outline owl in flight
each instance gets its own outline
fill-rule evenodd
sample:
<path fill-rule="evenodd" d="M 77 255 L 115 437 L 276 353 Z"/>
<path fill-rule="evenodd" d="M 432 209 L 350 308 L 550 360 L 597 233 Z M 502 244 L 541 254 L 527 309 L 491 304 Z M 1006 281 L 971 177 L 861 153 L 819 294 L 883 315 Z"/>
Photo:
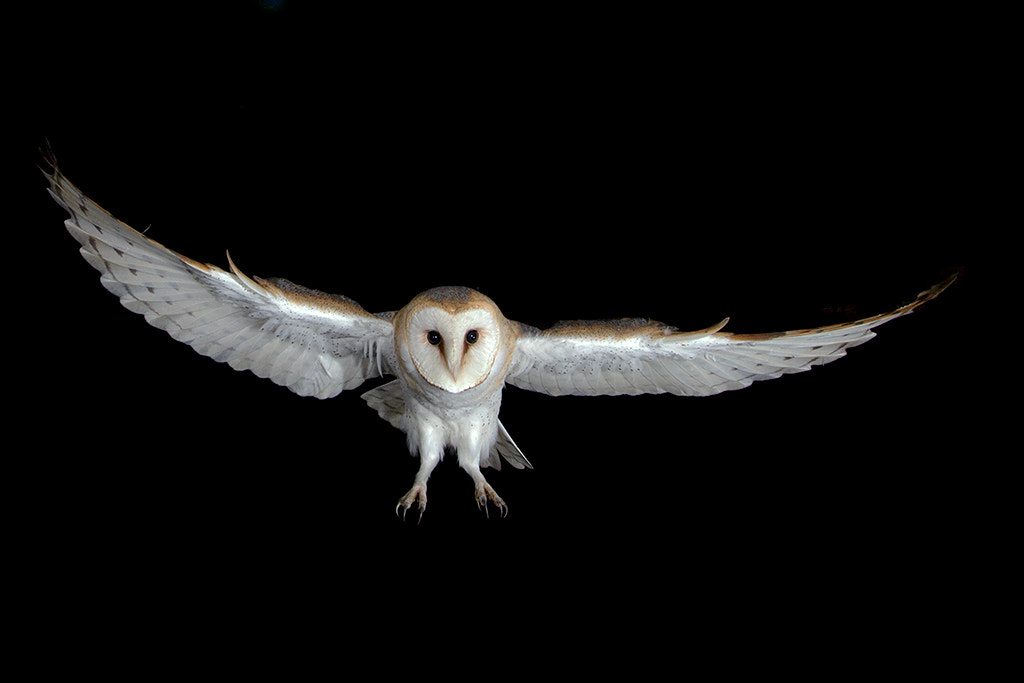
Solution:
<path fill-rule="evenodd" d="M 415 505 L 421 518 L 427 502 L 427 480 L 448 447 L 456 451 L 459 464 L 473 479 L 477 504 L 487 510 L 488 502 L 504 515 L 508 507 L 488 483 L 480 469 L 500 466 L 502 458 L 518 469 L 531 466 L 497 417 L 505 384 L 551 395 L 606 395 L 658 393 L 705 397 L 830 362 L 873 337 L 873 328 L 907 314 L 945 289 L 955 275 L 896 310 L 847 324 L 769 334 L 733 334 L 721 331 L 728 319 L 705 329 L 687 332 L 647 319 L 560 322 L 543 330 L 505 318 L 493 301 L 482 293 L 463 287 L 442 287 L 423 292 L 397 311 L 371 314 L 350 298 L 301 287 L 281 278 L 248 278 L 228 259 L 229 271 L 182 256 L 117 220 L 73 186 L 55 166 L 47 175 L 51 195 L 71 216 L 64 222 L 87 262 L 101 273 L 101 282 L 127 308 L 204 355 L 271 380 L 301 395 L 325 399 L 359 386 L 369 378 L 392 376 L 396 378 L 361 395 L 373 410 L 407 435 L 408 448 L 421 461 L 412 487 L 395 506 L 402 516 Z"/>

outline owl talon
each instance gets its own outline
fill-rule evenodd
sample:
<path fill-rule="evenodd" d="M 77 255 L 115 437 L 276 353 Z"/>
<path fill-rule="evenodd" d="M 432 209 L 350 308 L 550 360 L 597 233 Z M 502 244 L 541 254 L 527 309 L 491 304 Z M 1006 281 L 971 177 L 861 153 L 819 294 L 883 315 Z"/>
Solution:
<path fill-rule="evenodd" d="M 406 514 L 411 507 L 415 504 L 419 507 L 419 517 L 417 524 L 421 521 L 427 504 L 426 487 L 424 484 L 416 484 L 400 499 L 395 509 L 396 515 L 398 515 L 401 508 L 401 517 L 404 523 L 406 518 Z"/>
<path fill-rule="evenodd" d="M 489 518 L 488 500 L 490 500 L 499 511 L 501 517 L 506 517 L 508 513 L 508 507 L 501 497 L 497 494 L 491 486 L 485 482 L 479 482 L 476 484 L 475 495 L 478 509 L 482 509 L 487 517 Z"/>

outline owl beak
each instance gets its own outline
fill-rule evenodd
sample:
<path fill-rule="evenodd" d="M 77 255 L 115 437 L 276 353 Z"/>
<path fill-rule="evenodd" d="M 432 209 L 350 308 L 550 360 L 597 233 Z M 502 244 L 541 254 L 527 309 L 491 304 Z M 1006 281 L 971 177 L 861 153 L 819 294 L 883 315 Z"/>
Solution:
<path fill-rule="evenodd" d="M 447 365 L 449 372 L 453 379 L 457 382 L 460 373 L 462 358 L 461 349 L 457 348 L 446 348 L 445 352 Z M 457 345 L 449 345 L 449 347 L 454 347 Z"/>

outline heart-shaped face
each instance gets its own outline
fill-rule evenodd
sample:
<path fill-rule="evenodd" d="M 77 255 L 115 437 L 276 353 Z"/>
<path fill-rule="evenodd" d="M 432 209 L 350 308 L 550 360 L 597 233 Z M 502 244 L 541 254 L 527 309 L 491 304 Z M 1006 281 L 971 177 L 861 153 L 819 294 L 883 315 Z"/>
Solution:
<path fill-rule="evenodd" d="M 459 393 L 479 385 L 489 376 L 496 359 L 501 340 L 500 330 L 492 312 L 486 308 L 475 307 L 453 313 L 443 307 L 426 305 L 415 310 L 408 319 L 407 336 L 410 355 L 418 373 L 433 386 L 451 393 Z"/>

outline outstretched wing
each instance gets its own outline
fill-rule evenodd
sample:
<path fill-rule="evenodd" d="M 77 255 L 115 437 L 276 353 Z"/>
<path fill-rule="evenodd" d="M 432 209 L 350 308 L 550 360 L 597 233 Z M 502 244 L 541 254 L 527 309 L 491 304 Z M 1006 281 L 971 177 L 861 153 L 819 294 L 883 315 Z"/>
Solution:
<path fill-rule="evenodd" d="M 299 394 L 327 398 L 360 384 L 367 378 L 389 372 L 386 361 L 392 342 L 392 325 L 385 315 L 373 315 L 348 298 L 301 287 L 282 279 L 252 279 L 240 272 L 228 258 L 231 272 L 187 258 L 150 239 L 121 222 L 85 196 L 56 169 L 48 177 L 52 197 L 71 214 L 65 225 L 82 246 L 80 251 L 87 262 L 101 272 L 101 283 L 130 310 L 144 315 L 148 322 L 207 356 L 239 370 L 249 370 Z"/>
<path fill-rule="evenodd" d="M 657 393 L 703 396 L 746 387 L 756 381 L 776 378 L 788 373 L 801 372 L 844 356 L 847 349 L 866 342 L 874 336 L 873 328 L 909 313 L 944 290 L 956 276 L 919 295 L 916 300 L 893 311 L 847 324 L 770 334 L 733 334 L 720 331 L 729 319 L 707 329 L 680 333 L 676 328 L 644 319 L 563 322 L 543 331 L 524 325 L 506 381 L 514 386 L 552 395 L 607 395 Z"/>

